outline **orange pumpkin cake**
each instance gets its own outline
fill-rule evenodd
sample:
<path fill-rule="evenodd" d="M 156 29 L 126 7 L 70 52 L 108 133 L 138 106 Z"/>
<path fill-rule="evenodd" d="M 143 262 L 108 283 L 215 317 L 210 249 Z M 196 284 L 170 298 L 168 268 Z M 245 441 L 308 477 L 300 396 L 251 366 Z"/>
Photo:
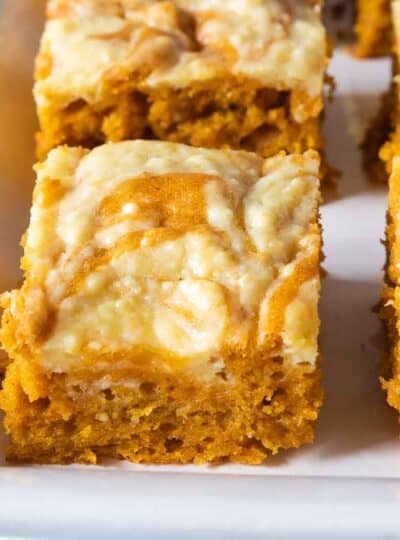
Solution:
<path fill-rule="evenodd" d="M 212 148 L 234 148 L 255 151 L 266 157 L 284 149 L 289 152 L 301 152 L 310 148 L 320 149 L 322 145 L 319 122 L 322 105 L 322 91 L 327 60 L 326 34 L 321 19 L 320 0 L 48 0 L 47 20 L 36 65 L 35 95 L 40 125 L 38 140 L 38 155 L 42 159 L 50 149 L 60 144 L 95 146 L 104 142 L 140 138 L 165 140 Z"/>
<path fill-rule="evenodd" d="M 265 160 L 256 154 L 240 151 L 203 149 L 167 142 L 137 140 L 103 145 L 93 150 L 63 147 L 52 150 L 44 162 L 36 166 L 37 178 L 29 227 L 24 238 L 23 287 L 3 295 L 2 343 L 11 358 L 0 399 L 10 440 L 8 458 L 18 462 L 61 463 L 74 461 L 94 463 L 103 458 L 120 458 L 147 463 L 232 461 L 258 464 L 281 448 L 297 447 L 311 441 L 321 399 L 318 336 L 320 233 L 318 222 L 319 190 L 319 158 L 315 151 L 291 155 L 280 154 Z"/>

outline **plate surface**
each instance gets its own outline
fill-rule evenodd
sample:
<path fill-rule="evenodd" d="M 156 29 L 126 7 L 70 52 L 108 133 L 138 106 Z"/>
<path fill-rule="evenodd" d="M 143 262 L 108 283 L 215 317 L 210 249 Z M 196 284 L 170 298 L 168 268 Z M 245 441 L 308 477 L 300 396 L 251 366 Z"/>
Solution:
<path fill-rule="evenodd" d="M 45 538 L 213 539 L 346 538 L 400 538 L 400 442 L 396 415 L 386 405 L 377 380 L 377 367 L 384 345 L 380 324 L 371 310 L 378 299 L 381 286 L 384 251 L 380 241 L 383 237 L 386 203 L 386 187 L 368 184 L 362 173 L 358 145 L 365 127 L 377 109 L 380 95 L 389 85 L 390 67 L 388 60 L 356 61 L 344 51 L 336 51 L 330 70 L 338 82 L 336 101 L 327 108 L 325 127 L 330 162 L 344 172 L 336 190 L 326 191 L 322 214 L 324 232 L 327 276 L 324 280 L 321 304 L 324 381 L 326 396 L 318 427 L 315 445 L 274 458 L 264 467 L 141 467 L 122 463 L 99 467 L 7 467 L 0 458 L 0 537 Z M 0 285 L 2 289 L 16 286 L 18 282 L 19 239 L 27 223 L 32 188 L 33 138 L 35 119 L 31 97 L 33 56 L 37 46 L 44 0 L 0 0 Z M 0 454 L 4 455 L 4 437 Z"/>

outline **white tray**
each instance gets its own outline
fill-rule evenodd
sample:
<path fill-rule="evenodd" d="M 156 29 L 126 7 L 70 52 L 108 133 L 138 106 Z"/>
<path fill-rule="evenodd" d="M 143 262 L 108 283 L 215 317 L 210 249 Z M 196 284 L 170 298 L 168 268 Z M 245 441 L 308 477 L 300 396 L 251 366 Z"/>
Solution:
<path fill-rule="evenodd" d="M 344 171 L 337 193 L 328 191 L 322 213 L 325 236 L 326 268 L 329 272 L 323 283 L 322 303 L 325 401 L 318 427 L 315 445 L 271 459 L 268 465 L 260 467 L 225 466 L 216 468 L 198 467 L 140 467 L 123 463 L 104 467 L 8 467 L 0 464 L 0 538 L 60 538 L 207 539 L 352 538 L 400 538 L 400 446 L 396 415 L 386 405 L 377 380 L 377 364 L 384 347 L 380 325 L 371 310 L 380 293 L 384 252 L 380 240 L 383 236 L 386 205 L 386 188 L 367 184 L 361 171 L 358 144 L 363 128 L 376 110 L 379 96 L 388 86 L 390 67 L 387 60 L 358 62 L 339 50 L 329 70 L 339 82 L 336 102 L 327 108 L 326 129 L 330 162 Z M 26 226 L 32 186 L 34 111 L 30 96 L 32 59 L 37 43 L 40 10 L 44 0 L 0 0 L 0 287 L 16 286 L 20 235 Z"/>

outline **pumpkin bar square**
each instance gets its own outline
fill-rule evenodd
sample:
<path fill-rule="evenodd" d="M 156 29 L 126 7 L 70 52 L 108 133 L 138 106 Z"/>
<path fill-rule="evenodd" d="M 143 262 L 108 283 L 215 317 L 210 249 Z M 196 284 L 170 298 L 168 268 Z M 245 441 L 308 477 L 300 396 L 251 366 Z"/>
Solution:
<path fill-rule="evenodd" d="M 49 0 L 47 10 L 47 19 L 36 64 L 35 96 L 40 124 L 38 139 L 38 155 L 42 159 L 52 147 L 63 144 L 93 147 L 108 141 L 116 142 L 138 138 L 166 140 L 204 147 L 243 149 L 257 152 L 265 158 L 283 149 L 291 153 L 322 148 L 319 120 L 322 107 L 322 93 L 327 57 L 326 35 L 321 19 L 321 1 L 311 0 Z"/>
<path fill-rule="evenodd" d="M 319 327 L 318 306 L 320 284 L 319 157 L 315 151 L 290 155 L 282 153 L 267 159 L 243 151 L 202 149 L 168 142 L 138 140 L 107 144 L 92 150 L 63 146 L 51 151 L 45 161 L 36 166 L 37 178 L 29 227 L 25 236 L 22 266 L 25 276 L 22 288 L 3 295 L 2 343 L 10 358 L 0 398 L 10 439 L 8 458 L 14 461 L 43 463 L 96 462 L 108 457 L 148 463 L 223 462 L 262 463 L 270 453 L 311 442 L 321 400 L 318 336 Z"/>

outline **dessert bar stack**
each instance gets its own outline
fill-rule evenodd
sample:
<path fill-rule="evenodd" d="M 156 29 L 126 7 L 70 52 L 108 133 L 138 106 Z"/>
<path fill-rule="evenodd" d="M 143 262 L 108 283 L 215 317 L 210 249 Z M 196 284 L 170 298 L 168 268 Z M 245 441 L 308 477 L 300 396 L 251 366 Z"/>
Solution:
<path fill-rule="evenodd" d="M 321 401 L 318 304 L 320 285 L 321 232 L 318 222 L 320 170 L 322 91 L 327 61 L 327 49 L 320 2 L 307 0 L 50 0 L 36 70 L 35 95 L 39 119 L 37 178 L 22 262 L 25 277 L 21 288 L 4 294 L 1 340 L 10 357 L 0 398 L 10 439 L 8 458 L 18 462 L 56 463 L 79 462 L 94 463 L 108 457 L 148 463 L 223 462 L 261 463 L 272 453 L 311 442 Z"/>

